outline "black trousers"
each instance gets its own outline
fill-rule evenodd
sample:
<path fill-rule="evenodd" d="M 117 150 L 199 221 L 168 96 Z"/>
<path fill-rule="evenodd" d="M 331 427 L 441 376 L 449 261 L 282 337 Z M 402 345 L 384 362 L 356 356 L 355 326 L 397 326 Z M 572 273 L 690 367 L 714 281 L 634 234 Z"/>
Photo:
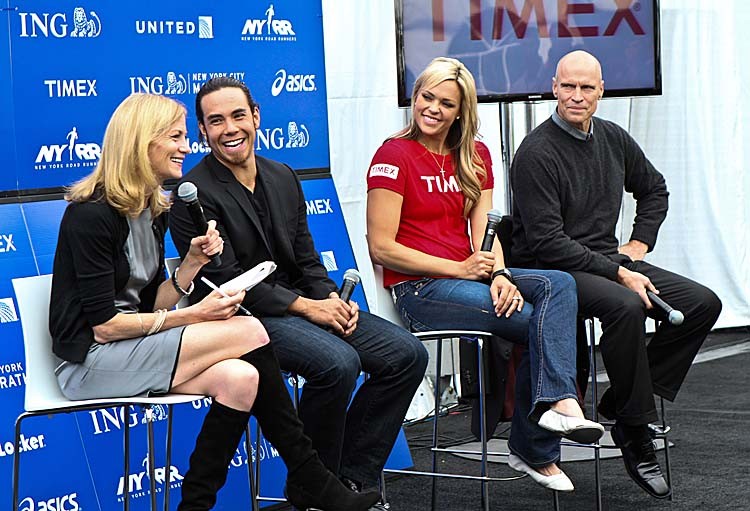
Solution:
<path fill-rule="evenodd" d="M 579 313 L 585 317 L 597 317 L 601 322 L 603 331 L 599 346 L 611 385 L 607 392 L 610 403 L 614 402 L 614 410 L 617 420 L 624 424 L 641 425 L 657 420 L 654 393 L 673 402 L 693 361 L 706 337 L 718 318 L 721 308 L 721 302 L 714 292 L 701 284 L 643 261 L 632 261 L 622 254 L 612 258 L 622 266 L 647 276 L 659 291 L 659 296 L 674 308 L 683 312 L 686 320 L 679 326 L 674 326 L 665 321 L 666 317 L 657 307 L 648 311 L 638 295 L 619 283 L 600 276 L 584 272 L 570 272 L 576 281 L 578 291 Z M 648 316 L 662 321 L 650 342 L 646 345 L 645 322 Z"/>

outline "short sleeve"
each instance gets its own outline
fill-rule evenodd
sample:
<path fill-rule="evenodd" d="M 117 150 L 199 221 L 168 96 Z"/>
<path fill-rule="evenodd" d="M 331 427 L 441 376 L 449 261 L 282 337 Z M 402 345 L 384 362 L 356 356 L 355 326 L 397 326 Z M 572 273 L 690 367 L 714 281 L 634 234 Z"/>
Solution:
<path fill-rule="evenodd" d="M 405 165 L 406 159 L 404 151 L 400 144 L 395 140 L 391 140 L 384 143 L 376 152 L 372 159 L 367 175 L 367 181 L 368 191 L 377 188 L 382 188 L 390 190 L 402 195 L 405 193 L 406 171 Z"/>
<path fill-rule="evenodd" d="M 483 163 L 484 169 L 485 167 L 487 177 L 482 187 L 483 190 L 490 190 L 494 188 L 494 178 L 492 160 L 488 147 L 482 142 L 476 140 L 475 144 L 477 153 Z"/>

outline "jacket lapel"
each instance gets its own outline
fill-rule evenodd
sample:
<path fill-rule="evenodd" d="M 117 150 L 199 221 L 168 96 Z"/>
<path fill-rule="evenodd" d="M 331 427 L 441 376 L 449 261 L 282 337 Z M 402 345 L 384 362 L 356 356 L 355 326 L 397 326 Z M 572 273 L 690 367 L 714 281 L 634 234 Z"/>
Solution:
<path fill-rule="evenodd" d="M 280 192 L 284 187 L 284 183 L 280 181 L 280 175 L 261 158 L 256 158 L 256 162 L 259 172 L 262 172 L 262 177 L 265 187 L 265 191 L 267 199 L 276 249 L 276 257 L 290 262 L 294 262 L 293 251 L 283 212 L 283 208 L 296 208 L 298 204 L 284 204 L 285 199 Z M 289 199 L 287 196 L 286 200 L 288 203 Z"/>

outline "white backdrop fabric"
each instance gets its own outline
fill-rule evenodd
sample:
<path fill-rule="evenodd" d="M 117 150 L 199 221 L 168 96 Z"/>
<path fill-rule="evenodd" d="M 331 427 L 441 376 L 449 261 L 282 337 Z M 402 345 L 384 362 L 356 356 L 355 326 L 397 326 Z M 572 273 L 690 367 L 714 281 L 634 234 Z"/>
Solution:
<path fill-rule="evenodd" d="M 663 95 L 658 97 L 602 100 L 597 114 L 624 126 L 639 143 L 653 164 L 665 175 L 670 193 L 670 208 L 654 250 L 646 260 L 710 286 L 725 304 L 717 328 L 750 325 L 750 235 L 747 228 L 750 221 L 750 176 L 746 170 L 750 157 L 743 145 L 750 135 L 750 104 L 746 100 L 750 78 L 750 60 L 742 57 L 750 51 L 750 39 L 740 37 L 745 27 L 750 26 L 750 4 L 741 0 L 706 2 L 699 0 L 661 0 Z M 408 112 L 397 107 L 396 52 L 394 9 L 392 0 L 323 0 L 323 14 L 330 137 L 331 168 L 370 307 L 374 312 L 391 310 L 391 303 L 378 303 L 373 272 L 366 245 L 366 172 L 372 155 L 385 138 L 405 125 Z M 495 206 L 505 212 L 506 171 L 501 159 L 500 108 L 495 104 L 480 105 L 481 135 L 491 150 L 496 181 Z M 626 196 L 622 210 L 619 236 L 628 239 L 634 211 L 634 202 Z M 524 135 L 524 105 L 514 105 L 514 142 L 517 147 Z M 534 125 L 548 118 L 555 104 L 544 101 L 533 106 Z"/>

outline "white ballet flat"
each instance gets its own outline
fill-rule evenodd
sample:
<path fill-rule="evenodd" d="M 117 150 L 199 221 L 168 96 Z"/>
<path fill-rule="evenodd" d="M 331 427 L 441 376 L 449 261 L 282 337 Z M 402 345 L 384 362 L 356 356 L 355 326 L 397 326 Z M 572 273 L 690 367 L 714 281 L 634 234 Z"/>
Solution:
<path fill-rule="evenodd" d="M 604 432 L 604 427 L 599 423 L 583 418 L 564 415 L 552 409 L 549 409 L 541 415 L 538 423 L 541 427 L 578 443 L 593 443 L 600 439 Z"/>
<path fill-rule="evenodd" d="M 508 460 L 509 466 L 516 471 L 528 474 L 535 482 L 548 489 L 555 491 L 569 492 L 574 490 L 574 486 L 572 482 L 562 470 L 559 474 L 551 475 L 547 476 L 539 472 L 527 464 L 519 457 L 510 453 Z"/>

